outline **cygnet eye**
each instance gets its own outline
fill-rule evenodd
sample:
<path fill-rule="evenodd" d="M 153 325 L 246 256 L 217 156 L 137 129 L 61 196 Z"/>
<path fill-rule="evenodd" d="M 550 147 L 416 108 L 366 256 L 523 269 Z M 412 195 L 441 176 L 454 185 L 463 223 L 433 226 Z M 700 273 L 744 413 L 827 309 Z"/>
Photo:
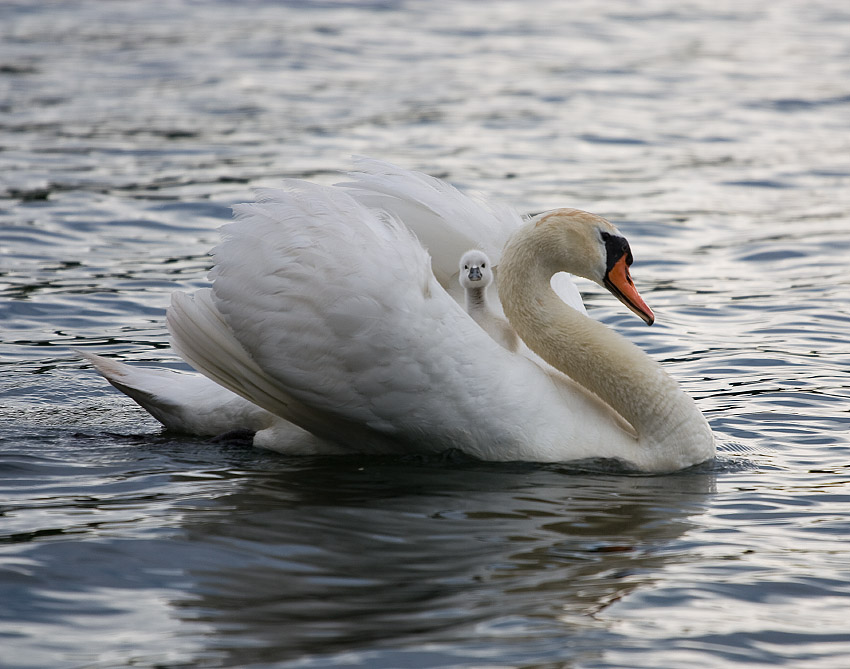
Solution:
<path fill-rule="evenodd" d="M 482 262 L 481 264 L 481 268 L 486 268 L 486 263 Z"/>
<path fill-rule="evenodd" d="M 469 269 L 469 266 L 468 265 L 464 265 L 464 269 L 467 270 Z"/>

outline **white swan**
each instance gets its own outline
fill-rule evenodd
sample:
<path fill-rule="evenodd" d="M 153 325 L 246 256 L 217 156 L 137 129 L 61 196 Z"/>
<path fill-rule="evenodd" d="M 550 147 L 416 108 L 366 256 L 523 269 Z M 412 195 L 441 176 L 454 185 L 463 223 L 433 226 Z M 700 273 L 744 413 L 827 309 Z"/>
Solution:
<path fill-rule="evenodd" d="M 494 276 L 492 263 L 487 255 L 479 249 L 471 249 L 462 256 L 459 262 L 459 283 L 464 290 L 466 311 L 479 326 L 508 351 L 514 352 L 518 349 L 519 341 L 517 334 L 506 320 L 494 312 L 487 294 L 488 288 L 493 284 Z"/>
<path fill-rule="evenodd" d="M 641 471 L 672 471 L 712 458 L 715 446 L 708 425 L 692 401 L 662 369 L 636 346 L 566 303 L 553 289 L 552 275 L 570 271 L 603 285 L 650 324 L 653 317 L 631 282 L 629 245 L 609 221 L 576 210 L 556 210 L 522 223 L 515 214 L 474 203 L 441 182 L 371 161 L 360 180 L 335 188 L 288 180 L 285 190 L 261 191 L 257 203 L 236 207 L 238 221 L 224 228 L 224 240 L 214 251 L 213 288 L 173 296 L 167 319 L 176 351 L 212 381 L 247 400 L 236 412 L 256 419 L 256 444 L 287 451 L 438 451 L 455 447 L 482 459 L 550 461 L 616 458 Z M 499 294 L 504 312 L 519 335 L 546 363 L 504 349 L 477 326 L 444 288 L 458 267 L 445 256 L 456 258 L 486 233 L 481 222 L 493 221 L 494 238 L 514 230 L 499 260 Z M 292 447 L 285 441 L 292 435 L 288 420 L 300 426 Z M 224 393 L 211 404 L 233 402 L 233 394 Z M 464 212 L 473 223 L 462 218 L 453 224 L 447 218 Z"/>

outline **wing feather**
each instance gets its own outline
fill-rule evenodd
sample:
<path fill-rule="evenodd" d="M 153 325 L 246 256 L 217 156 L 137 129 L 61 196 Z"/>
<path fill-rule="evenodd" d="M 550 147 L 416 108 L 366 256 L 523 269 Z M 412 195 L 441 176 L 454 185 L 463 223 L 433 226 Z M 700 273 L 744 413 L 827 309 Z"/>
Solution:
<path fill-rule="evenodd" d="M 349 173 L 352 181 L 339 184 L 361 203 L 371 208 L 390 212 L 409 227 L 432 256 L 432 268 L 439 282 L 460 302 L 461 295 L 457 288 L 458 263 L 463 254 L 471 248 L 480 248 L 497 267 L 502 251 L 509 238 L 523 223 L 522 217 L 510 207 L 465 194 L 446 182 L 422 173 L 401 168 L 386 162 L 364 157 L 356 157 L 355 164 L 357 171 Z M 558 273 L 552 282 L 553 290 L 570 306 L 586 314 L 586 310 L 577 287 L 568 273 Z M 488 291 L 488 298 L 500 315 L 502 308 L 497 296 L 498 271 L 496 281 Z"/>
<path fill-rule="evenodd" d="M 167 317 L 177 351 L 199 371 L 250 401 L 317 434 L 336 441 L 355 439 L 382 449 L 399 434 L 407 441 L 421 439 L 425 447 L 441 450 L 467 440 L 470 431 L 489 429 L 497 438 L 500 426 L 475 420 L 488 396 L 507 410 L 519 390 L 510 388 L 512 357 L 480 329 L 438 283 L 430 269 L 430 258 L 411 231 L 388 213 L 369 209 L 342 189 L 291 180 L 280 190 L 263 190 L 255 203 L 235 207 L 236 221 L 223 228 L 223 240 L 214 250 L 213 289 L 197 291 L 194 297 L 177 294 Z M 506 420 L 504 430 L 511 431 L 517 427 Z M 468 388 L 470 378 L 482 387 Z"/>
<path fill-rule="evenodd" d="M 456 277 L 460 256 L 471 248 L 479 248 L 489 255 L 493 263 L 498 263 L 503 248 L 508 239 L 522 223 L 521 217 L 513 209 L 464 194 L 446 182 L 422 173 L 403 169 L 389 163 L 359 156 L 355 161 L 357 171 L 349 174 L 353 181 L 339 184 L 366 206 L 391 212 L 413 231 L 431 255 L 434 274 L 443 286 L 447 286 Z"/>

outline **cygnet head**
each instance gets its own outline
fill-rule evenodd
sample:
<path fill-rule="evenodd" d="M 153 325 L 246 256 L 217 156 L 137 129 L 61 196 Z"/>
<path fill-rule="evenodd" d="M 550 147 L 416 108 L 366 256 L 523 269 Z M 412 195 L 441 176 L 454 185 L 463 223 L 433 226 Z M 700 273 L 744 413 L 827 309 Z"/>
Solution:
<path fill-rule="evenodd" d="M 479 288 L 483 289 L 489 286 L 493 281 L 494 276 L 491 263 L 489 258 L 484 252 L 477 249 L 468 251 L 461 257 L 459 265 L 459 280 L 460 284 L 464 289 Z"/>
<path fill-rule="evenodd" d="M 546 239 L 542 248 L 547 248 L 554 271 L 566 271 L 589 279 L 604 287 L 650 326 L 654 321 L 654 314 L 639 294 L 630 275 L 629 268 L 633 261 L 633 256 L 628 242 L 612 223 L 599 216 L 575 209 L 558 209 L 541 215 L 532 221 L 536 232 Z"/>

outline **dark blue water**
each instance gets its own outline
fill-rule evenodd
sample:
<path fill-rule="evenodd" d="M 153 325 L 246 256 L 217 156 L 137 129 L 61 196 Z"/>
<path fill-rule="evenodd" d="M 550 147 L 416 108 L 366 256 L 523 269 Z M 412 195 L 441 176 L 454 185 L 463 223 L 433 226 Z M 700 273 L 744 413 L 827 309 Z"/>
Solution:
<path fill-rule="evenodd" d="M 0 667 L 731 667 L 736 666 L 845 667 L 850 651 L 850 223 L 850 14 L 840 3 L 592 2 L 99 2 L 32 2 L 0 6 Z M 353 153 L 371 155 L 440 176 L 529 212 L 562 205 L 588 209 L 614 220 L 629 238 L 636 258 L 633 273 L 658 321 L 648 329 L 595 286 L 582 284 L 590 311 L 662 361 L 696 399 L 719 438 L 718 461 L 672 476 L 634 477 L 540 465 L 479 463 L 450 453 L 438 458 L 289 458 L 240 446 L 164 435 L 154 420 L 105 383 L 68 348 L 76 346 L 155 366 L 186 368 L 170 351 L 163 316 L 171 291 L 205 285 L 211 247 L 234 202 L 249 200 L 253 189 L 292 175 L 331 184 Z"/>

